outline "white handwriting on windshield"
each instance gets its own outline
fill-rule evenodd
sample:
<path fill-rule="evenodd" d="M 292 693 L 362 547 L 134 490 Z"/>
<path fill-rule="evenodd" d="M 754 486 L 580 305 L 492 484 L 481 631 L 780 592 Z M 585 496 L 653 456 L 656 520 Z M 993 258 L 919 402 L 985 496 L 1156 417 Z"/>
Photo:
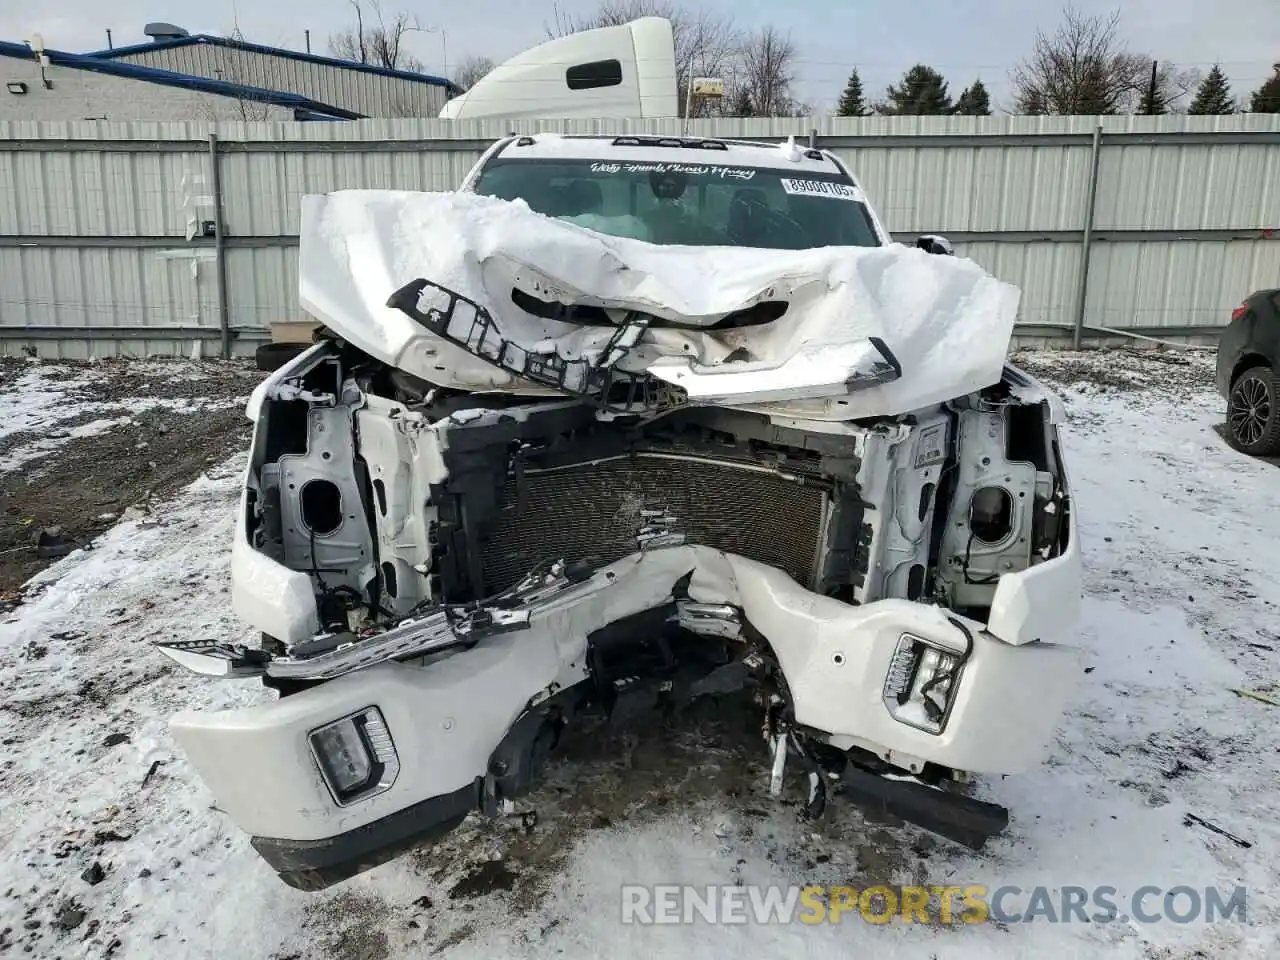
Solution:
<path fill-rule="evenodd" d="M 681 173 L 689 176 L 726 178 L 747 181 L 753 179 L 756 173 L 754 169 L 737 168 L 715 165 L 697 165 L 677 163 L 624 163 L 597 161 L 591 164 L 591 172 L 607 174 L 656 172 L 657 173 Z"/>

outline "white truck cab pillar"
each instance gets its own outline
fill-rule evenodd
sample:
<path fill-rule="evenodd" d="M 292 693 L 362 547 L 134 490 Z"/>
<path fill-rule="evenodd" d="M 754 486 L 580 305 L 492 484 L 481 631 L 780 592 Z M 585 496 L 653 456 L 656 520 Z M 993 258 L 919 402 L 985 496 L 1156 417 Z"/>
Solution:
<path fill-rule="evenodd" d="M 496 67 L 469 90 L 448 102 L 439 115 L 442 119 L 523 118 L 661 118 L 678 116 L 678 100 L 672 28 L 668 19 L 647 16 L 623 25 L 589 30 L 557 38 L 523 52 Z"/>

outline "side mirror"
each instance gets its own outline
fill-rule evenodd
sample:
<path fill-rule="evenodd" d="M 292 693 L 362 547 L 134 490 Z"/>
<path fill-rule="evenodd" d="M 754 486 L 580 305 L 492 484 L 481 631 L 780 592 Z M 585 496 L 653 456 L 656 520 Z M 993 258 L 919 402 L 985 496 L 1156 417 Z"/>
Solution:
<path fill-rule="evenodd" d="M 948 255 L 954 255 L 953 246 L 947 238 L 939 235 L 922 235 L 916 239 L 916 247 L 931 254 Z"/>

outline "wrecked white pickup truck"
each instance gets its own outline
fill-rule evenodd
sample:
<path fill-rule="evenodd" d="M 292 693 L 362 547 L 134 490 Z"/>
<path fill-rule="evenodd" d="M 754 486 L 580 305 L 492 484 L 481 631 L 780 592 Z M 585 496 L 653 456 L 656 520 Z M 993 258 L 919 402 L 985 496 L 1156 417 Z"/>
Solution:
<path fill-rule="evenodd" d="M 262 383 L 248 409 L 256 427 L 233 549 L 233 607 L 264 636 L 261 648 L 185 642 L 163 645 L 169 656 L 206 674 L 261 677 L 280 699 L 246 709 L 178 715 L 172 730 L 219 803 L 289 885 L 315 890 L 369 868 L 479 812 L 493 815 L 528 788 L 564 728 L 583 712 L 744 689 L 757 699 L 777 794 L 789 770 L 802 775 L 809 816 L 842 793 L 975 847 L 1007 823 L 1007 811 L 956 789 L 971 774 L 1014 774 L 1040 762 L 1078 671 L 1074 647 L 1055 644 L 1075 623 L 1081 583 L 1076 524 L 1056 423 L 1058 404 L 1035 380 L 1004 364 L 1019 294 L 969 261 L 892 243 L 856 180 L 833 154 L 800 146 L 668 138 L 512 136 L 491 147 L 455 193 L 352 191 L 305 198 L 300 267 L 302 304 L 329 334 Z"/>

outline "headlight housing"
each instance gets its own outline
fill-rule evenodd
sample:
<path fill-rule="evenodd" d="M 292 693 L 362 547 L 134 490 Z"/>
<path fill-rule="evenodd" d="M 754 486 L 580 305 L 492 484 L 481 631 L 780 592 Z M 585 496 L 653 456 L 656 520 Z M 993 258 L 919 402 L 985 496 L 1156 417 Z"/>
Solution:
<path fill-rule="evenodd" d="M 311 731 L 308 736 L 308 746 L 336 805 L 346 806 L 379 794 L 390 788 L 399 772 L 399 762 L 389 731 L 379 709 L 372 706 Z"/>
<path fill-rule="evenodd" d="M 960 654 L 944 649 L 918 636 L 903 633 L 890 661 L 883 690 L 883 701 L 890 714 L 898 721 L 934 735 L 941 734 L 946 725 L 958 687 L 963 658 Z"/>

